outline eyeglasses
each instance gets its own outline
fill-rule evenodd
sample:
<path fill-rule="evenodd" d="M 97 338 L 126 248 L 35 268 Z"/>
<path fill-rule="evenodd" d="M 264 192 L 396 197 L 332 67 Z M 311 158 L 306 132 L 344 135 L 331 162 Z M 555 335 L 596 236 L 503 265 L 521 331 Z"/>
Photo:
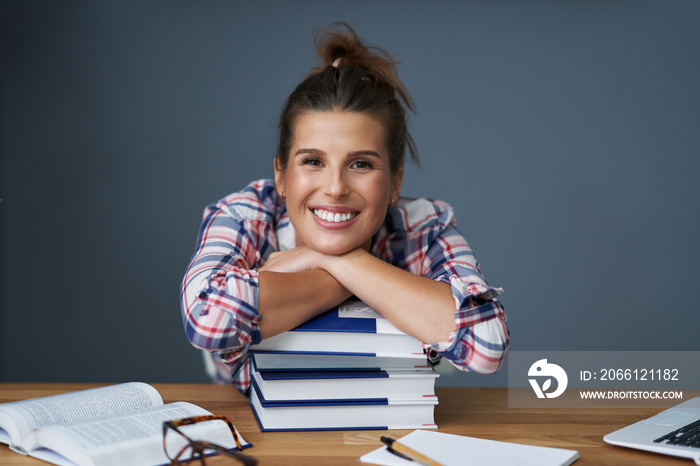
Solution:
<path fill-rule="evenodd" d="M 163 447 L 171 465 L 186 464 L 198 461 L 205 465 L 205 456 L 218 453 L 236 459 L 246 465 L 256 465 L 258 460 L 240 453 L 242 449 L 241 439 L 235 428 L 229 419 L 222 415 L 205 415 L 176 420 L 167 421 L 163 423 Z M 227 424 L 235 441 L 237 450 L 226 448 L 220 445 L 200 440 L 194 440 L 180 430 L 180 427 L 187 426 L 208 421 L 222 421 Z M 183 437 L 186 443 L 182 446 Z"/>

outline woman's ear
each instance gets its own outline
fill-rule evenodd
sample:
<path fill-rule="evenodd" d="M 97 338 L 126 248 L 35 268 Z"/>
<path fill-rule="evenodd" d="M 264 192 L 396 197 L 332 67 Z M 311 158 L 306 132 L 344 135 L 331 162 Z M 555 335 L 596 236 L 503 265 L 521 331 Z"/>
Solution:
<path fill-rule="evenodd" d="M 282 199 L 286 198 L 286 192 L 284 182 L 284 172 L 281 166 L 277 157 L 274 157 L 274 168 L 276 189 L 279 195 Z"/>
<path fill-rule="evenodd" d="M 393 205 L 396 201 L 400 194 L 403 179 L 404 171 L 403 167 L 400 167 L 396 174 L 392 175 L 392 182 L 391 186 L 390 199 Z"/>

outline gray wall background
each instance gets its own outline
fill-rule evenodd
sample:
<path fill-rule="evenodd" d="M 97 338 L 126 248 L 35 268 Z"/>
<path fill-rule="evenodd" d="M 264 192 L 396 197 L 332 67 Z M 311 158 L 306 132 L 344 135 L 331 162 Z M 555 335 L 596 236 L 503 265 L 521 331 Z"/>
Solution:
<path fill-rule="evenodd" d="M 423 169 L 408 165 L 403 193 L 445 199 L 456 208 L 459 224 L 479 258 L 489 283 L 503 287 L 514 350 L 698 350 L 697 332 L 700 322 L 696 294 L 700 256 L 700 3 L 696 1 L 365 1 L 343 2 L 301 1 L 15 1 L 1 2 L 1 174 L 0 381 L 146 382 L 206 382 L 199 353 L 188 344 L 181 326 L 178 299 L 180 280 L 189 259 L 204 206 L 254 179 L 272 176 L 277 117 L 284 99 L 315 63 L 310 38 L 315 29 L 341 19 L 350 23 L 362 37 L 389 50 L 404 62 L 398 68 L 419 109 L 410 124 L 423 158 Z M 506 385 L 506 370 L 489 377 L 453 372 L 443 363 L 441 385 Z"/>

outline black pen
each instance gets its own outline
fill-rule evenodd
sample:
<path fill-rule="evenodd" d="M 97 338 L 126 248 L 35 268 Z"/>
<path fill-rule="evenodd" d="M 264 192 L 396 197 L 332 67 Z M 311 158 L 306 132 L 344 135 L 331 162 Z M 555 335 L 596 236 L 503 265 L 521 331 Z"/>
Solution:
<path fill-rule="evenodd" d="M 389 437 L 382 436 L 381 441 L 387 445 L 387 450 L 400 457 L 414 461 L 427 466 L 442 466 L 441 464 L 423 455 L 408 447 Z"/>

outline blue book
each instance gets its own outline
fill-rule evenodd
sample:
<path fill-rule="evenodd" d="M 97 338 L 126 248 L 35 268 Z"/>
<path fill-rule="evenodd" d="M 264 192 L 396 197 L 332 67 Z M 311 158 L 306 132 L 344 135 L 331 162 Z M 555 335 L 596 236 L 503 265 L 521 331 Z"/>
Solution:
<path fill-rule="evenodd" d="M 353 301 L 342 305 L 326 312 L 291 330 L 263 340 L 259 344 L 250 346 L 250 350 L 256 352 L 275 352 L 362 355 L 385 357 L 419 357 L 425 354 L 421 342 L 399 330 L 375 311 L 361 302 Z"/>
<path fill-rule="evenodd" d="M 281 402 L 288 403 L 335 400 L 380 400 L 384 402 L 395 401 L 424 401 L 435 397 L 434 385 L 438 374 L 433 368 L 400 370 L 359 369 L 333 370 L 305 370 L 271 371 L 261 370 L 256 366 L 255 355 L 251 361 L 251 377 L 266 401 L 273 403 Z"/>
<path fill-rule="evenodd" d="M 250 404 L 261 431 L 329 430 L 424 429 L 432 429 L 437 428 L 434 422 L 434 408 L 437 403 L 436 397 L 424 400 L 410 400 L 393 402 L 382 400 L 359 400 L 355 399 L 317 400 L 302 402 L 271 402 L 265 399 L 255 381 L 251 381 Z"/>

